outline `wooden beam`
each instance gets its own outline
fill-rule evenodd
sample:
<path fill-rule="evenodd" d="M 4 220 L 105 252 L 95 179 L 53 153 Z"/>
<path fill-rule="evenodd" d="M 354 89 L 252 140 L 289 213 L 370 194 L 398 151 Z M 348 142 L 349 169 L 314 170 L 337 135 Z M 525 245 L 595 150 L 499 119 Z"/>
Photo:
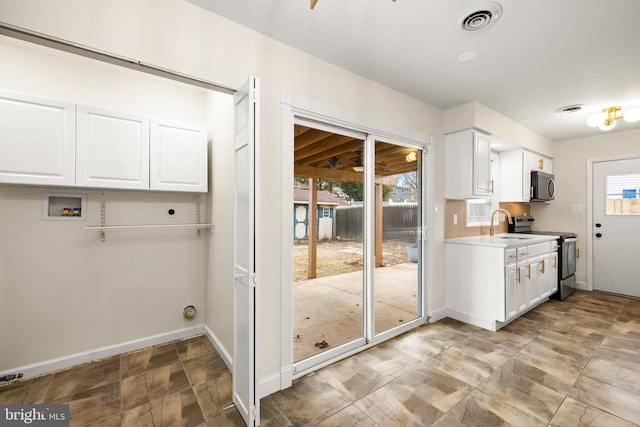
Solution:
<path fill-rule="evenodd" d="M 309 181 L 309 202 L 308 221 L 309 221 L 308 228 L 308 278 L 312 279 L 317 277 L 317 217 L 318 219 L 317 210 L 317 179 L 312 177 Z"/>
<path fill-rule="evenodd" d="M 310 178 L 325 179 L 348 182 L 363 182 L 363 174 L 353 171 L 347 171 L 334 169 L 297 165 L 294 165 L 294 176 L 302 178 Z M 375 175 L 375 181 L 377 184 L 394 185 L 398 182 L 394 177 L 383 175 Z"/>

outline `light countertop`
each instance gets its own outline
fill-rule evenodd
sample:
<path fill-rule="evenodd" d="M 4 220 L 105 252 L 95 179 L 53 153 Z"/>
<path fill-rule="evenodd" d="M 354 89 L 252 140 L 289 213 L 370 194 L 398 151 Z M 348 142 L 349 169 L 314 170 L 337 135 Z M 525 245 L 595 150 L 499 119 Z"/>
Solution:
<path fill-rule="evenodd" d="M 502 233 L 492 236 L 486 235 L 465 237 L 446 239 L 446 243 L 456 244 L 473 245 L 485 246 L 502 247 L 507 248 L 525 246 L 532 244 L 548 242 L 556 239 L 560 236 L 511 233 Z"/>

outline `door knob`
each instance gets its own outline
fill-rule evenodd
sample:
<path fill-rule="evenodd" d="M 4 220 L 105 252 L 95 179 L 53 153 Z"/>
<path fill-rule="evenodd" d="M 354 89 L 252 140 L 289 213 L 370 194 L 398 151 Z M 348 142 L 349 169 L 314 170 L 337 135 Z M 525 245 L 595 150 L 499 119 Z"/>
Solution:
<path fill-rule="evenodd" d="M 600 233 L 597 233 L 596 232 L 595 237 L 599 238 L 602 237 L 602 234 Z"/>

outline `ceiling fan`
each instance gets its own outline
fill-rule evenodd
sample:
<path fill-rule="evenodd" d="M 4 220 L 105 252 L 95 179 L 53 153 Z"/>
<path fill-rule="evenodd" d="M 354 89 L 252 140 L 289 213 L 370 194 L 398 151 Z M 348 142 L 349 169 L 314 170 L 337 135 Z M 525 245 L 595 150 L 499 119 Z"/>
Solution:
<path fill-rule="evenodd" d="M 314 9 L 318 2 L 318 0 L 310 0 L 310 9 Z M 396 3 L 396 0 L 392 0 L 392 2 Z"/>

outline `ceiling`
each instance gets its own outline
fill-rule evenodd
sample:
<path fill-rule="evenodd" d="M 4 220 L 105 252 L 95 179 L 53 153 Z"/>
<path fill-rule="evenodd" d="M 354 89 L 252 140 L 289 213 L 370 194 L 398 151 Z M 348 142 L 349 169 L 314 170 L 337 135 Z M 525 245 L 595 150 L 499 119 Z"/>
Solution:
<path fill-rule="evenodd" d="M 354 171 L 354 166 L 364 166 L 364 140 L 325 131 L 296 124 L 294 128 L 294 176 L 327 179 L 339 181 L 363 182 L 363 173 Z M 390 180 L 385 177 L 418 171 L 416 149 L 409 148 L 380 141 L 376 141 L 375 148 L 375 168 L 376 182 L 383 184 L 396 184 L 394 179 Z M 416 158 L 406 158 L 411 153 L 416 153 Z"/>
<path fill-rule="evenodd" d="M 601 130 L 584 125 L 588 114 L 613 105 L 640 105 L 640 4 L 639 0 L 617 0 L 610 2 L 599 0 L 498 0 L 503 12 L 492 25 L 480 31 L 464 32 L 459 29 L 459 21 L 468 11 L 485 2 L 469 0 L 320 0 L 312 11 L 309 0 L 187 0 L 195 4 L 339 66 L 444 110 L 475 100 L 554 141 L 599 134 Z M 559 114 L 556 109 L 570 104 L 586 104 L 579 113 Z M 621 120 L 612 132 L 640 127 L 640 122 L 629 124 Z M 459 61 L 459 55 L 474 51 L 476 59 L 466 62 Z"/>

